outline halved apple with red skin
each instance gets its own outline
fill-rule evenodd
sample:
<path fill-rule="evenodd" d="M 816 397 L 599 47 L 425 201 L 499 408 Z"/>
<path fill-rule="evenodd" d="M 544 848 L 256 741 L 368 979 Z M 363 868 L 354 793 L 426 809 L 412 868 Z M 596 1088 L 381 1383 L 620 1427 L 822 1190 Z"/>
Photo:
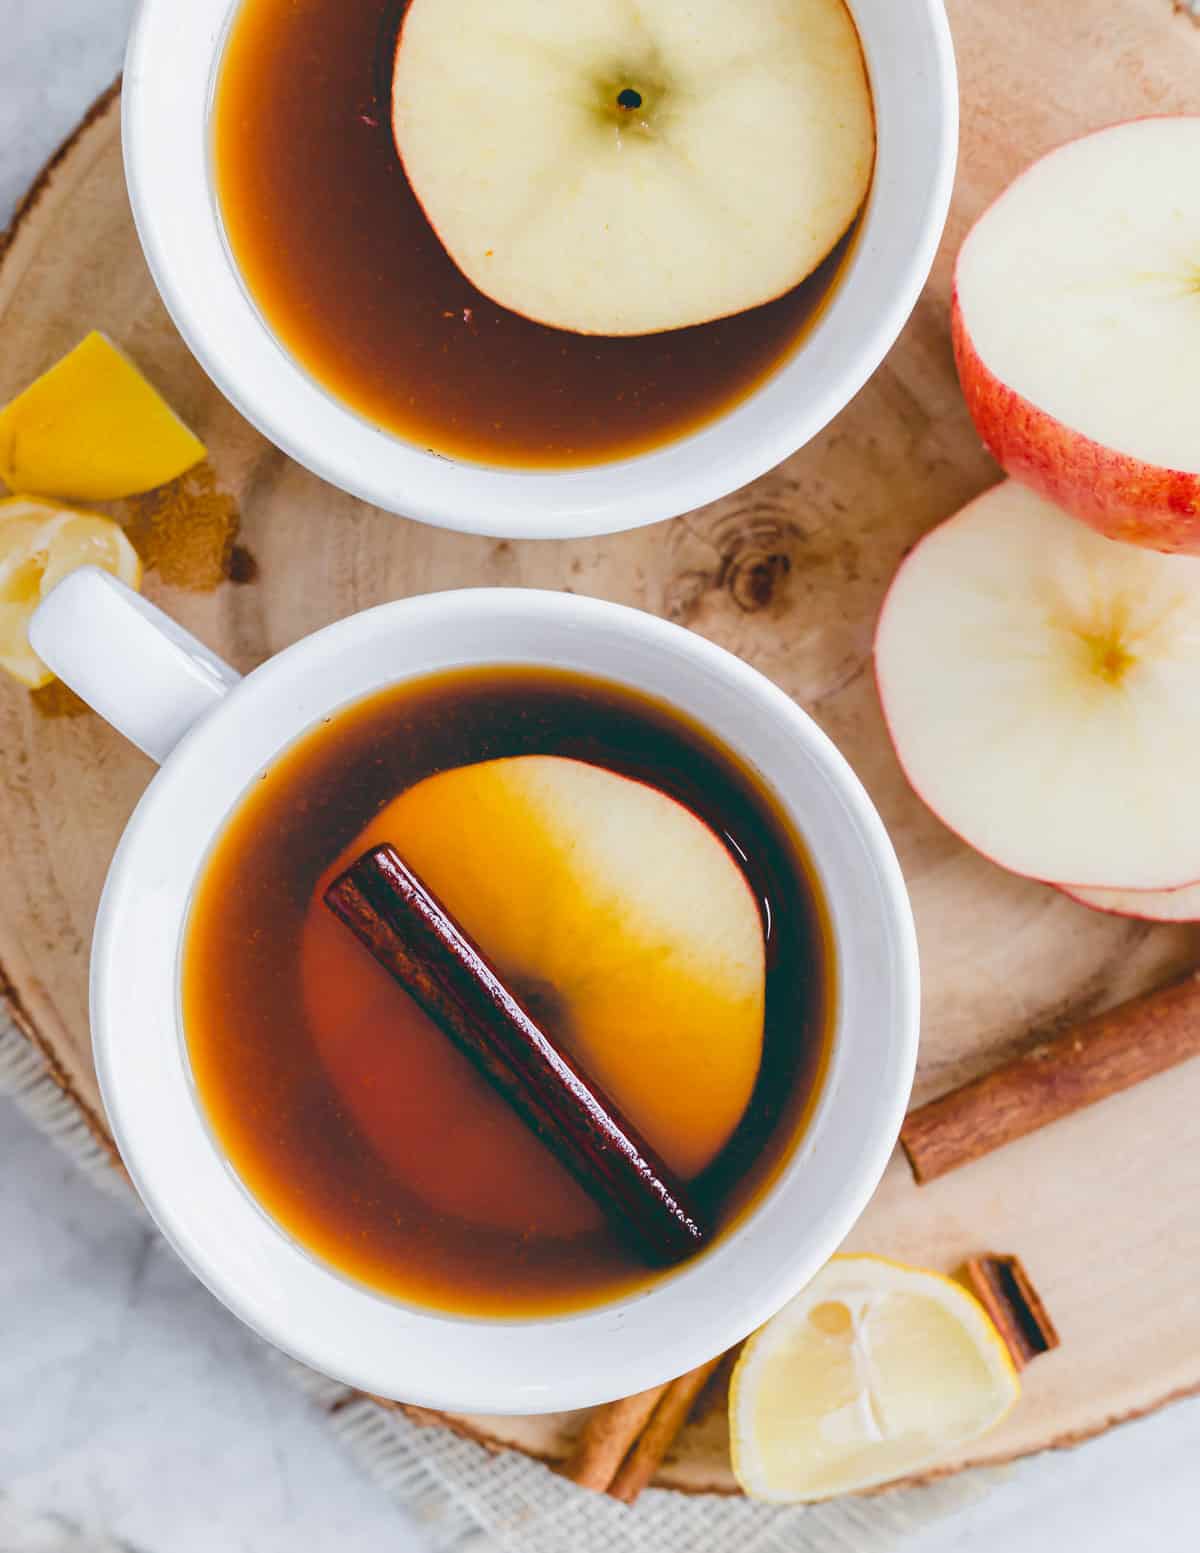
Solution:
<path fill-rule="evenodd" d="M 1200 552 L 1200 438 L 1196 408 L 1197 365 L 1200 355 L 1200 116 L 1150 118 L 1119 124 L 1069 143 L 1036 162 L 997 199 L 968 234 L 956 262 L 952 310 L 953 342 L 964 396 L 982 440 L 1007 472 L 1109 537 L 1168 552 Z"/>
<path fill-rule="evenodd" d="M 1063 892 L 1081 904 L 1105 913 L 1149 921 L 1183 923 L 1200 921 L 1200 882 L 1169 891 L 1121 891 L 1062 886 Z"/>
<path fill-rule="evenodd" d="M 328 868 L 306 920 L 302 957 L 306 1016 L 326 1067 L 373 1146 L 434 1209 L 508 1228 L 562 1234 L 597 1225 L 599 1212 L 565 1171 L 549 1172 L 542 1144 L 320 902 L 324 887 L 365 849 L 390 842 L 494 964 L 505 981 L 679 1175 L 692 1178 L 716 1157 L 735 1130 L 752 1095 L 762 1055 L 766 952 L 759 905 L 731 851 L 695 813 L 651 786 L 586 762 L 554 756 L 520 756 L 447 770 L 423 780 L 384 807 Z M 494 1179 L 488 1165 L 501 1148 L 506 1168 Z M 414 1064 L 421 1072 L 419 1087 L 405 1081 Z"/>
<path fill-rule="evenodd" d="M 1168 890 L 1200 877 L 1200 558 L 1164 555 L 1104 539 L 1028 489 L 1010 480 L 988 491 L 926 536 L 902 564 L 883 606 L 875 644 L 877 678 L 887 724 L 901 763 L 916 792 L 947 825 L 981 853 L 1014 872 L 1050 882 L 1122 890 Z"/>
<path fill-rule="evenodd" d="M 841 0 L 609 0 L 559 4 L 539 0 L 411 0 L 399 35 L 393 78 L 392 133 L 410 185 L 451 258 L 477 288 L 494 301 L 534 321 L 569 331 L 612 336 L 645 334 L 708 322 L 775 299 L 811 274 L 847 231 L 865 199 L 874 164 L 874 119 L 865 66 L 853 20 Z"/>

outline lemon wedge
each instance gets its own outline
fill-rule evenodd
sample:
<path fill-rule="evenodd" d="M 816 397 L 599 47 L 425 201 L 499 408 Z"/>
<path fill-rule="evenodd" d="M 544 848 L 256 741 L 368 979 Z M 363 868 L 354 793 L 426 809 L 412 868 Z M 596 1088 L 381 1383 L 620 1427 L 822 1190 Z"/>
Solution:
<path fill-rule="evenodd" d="M 67 573 L 84 565 L 97 565 L 134 588 L 141 586 L 141 560 L 118 524 L 99 515 L 77 512 L 34 498 L 19 496 L 0 501 L 0 667 L 30 689 L 38 689 L 55 677 L 29 647 L 28 623 L 38 603 Z"/>
<path fill-rule="evenodd" d="M 820 1271 L 807 1288 L 747 1342 L 734 1373 L 729 1401 L 734 1472 L 747 1495 L 770 1501 L 807 1501 L 860 1491 L 934 1466 L 955 1450 L 994 1426 L 1016 1402 L 1021 1388 L 1010 1355 L 985 1311 L 967 1291 L 945 1276 L 871 1256 L 837 1256 Z"/>
<path fill-rule="evenodd" d="M 103 334 L 93 332 L 0 411 L 0 477 L 11 490 L 68 500 L 105 501 L 132 496 L 172 480 L 203 459 L 207 450 L 139 371 Z"/>

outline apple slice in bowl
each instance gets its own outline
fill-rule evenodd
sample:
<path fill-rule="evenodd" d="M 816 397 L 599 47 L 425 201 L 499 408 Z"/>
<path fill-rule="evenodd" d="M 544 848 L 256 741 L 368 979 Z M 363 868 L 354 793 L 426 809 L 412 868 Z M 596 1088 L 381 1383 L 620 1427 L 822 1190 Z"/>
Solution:
<path fill-rule="evenodd" d="M 552 755 L 522 755 L 440 770 L 386 804 L 328 868 L 305 917 L 304 1000 L 314 1039 L 333 1080 L 372 1145 L 436 1210 L 463 1218 L 485 1205 L 490 1224 L 529 1229 L 531 1210 L 541 1233 L 569 1234 L 596 1224 L 598 1211 L 566 1172 L 547 1185 L 542 1145 L 491 1087 L 471 1073 L 466 1061 L 320 903 L 325 885 L 367 848 L 392 843 L 515 991 L 679 1176 L 690 1180 L 712 1162 L 736 1130 L 757 1082 L 763 1044 L 766 953 L 760 905 L 728 845 L 695 813 L 656 788 L 588 762 Z M 418 1091 L 404 1081 L 406 1069 L 416 1059 L 425 1078 Z M 487 1167 L 494 1149 L 506 1151 L 509 1168 L 493 1175 Z M 445 1137 L 454 1137 L 455 1170 L 446 1169 Z M 526 1179 L 528 1191 L 513 1193 L 514 1171 Z"/>
<path fill-rule="evenodd" d="M 673 0 L 593 0 L 585 7 L 534 0 L 411 0 L 397 41 L 392 96 L 393 133 L 409 183 L 451 258 L 482 293 L 519 315 L 567 331 L 614 336 L 647 334 L 706 322 L 763 304 L 791 289 L 817 268 L 852 224 L 867 194 L 874 161 L 873 109 L 858 34 L 842 0 L 711 0 L 700 8 Z"/>
<path fill-rule="evenodd" d="M 884 602 L 875 643 L 876 672 L 885 718 L 901 764 L 920 798 L 971 846 L 1010 871 L 1047 881 L 1108 890 L 1166 891 L 1200 880 L 1200 561 L 1107 541 L 1027 488 L 1008 480 L 985 493 L 927 535 L 904 561 Z"/>

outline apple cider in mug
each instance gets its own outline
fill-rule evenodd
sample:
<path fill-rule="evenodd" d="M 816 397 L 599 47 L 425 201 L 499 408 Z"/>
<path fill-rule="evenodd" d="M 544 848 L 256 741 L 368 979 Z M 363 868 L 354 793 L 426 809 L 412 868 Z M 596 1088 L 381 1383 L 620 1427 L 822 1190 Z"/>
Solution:
<path fill-rule="evenodd" d="M 623 1214 L 609 1212 L 572 1148 L 590 1138 L 549 1133 L 476 1058 L 421 978 L 437 972 L 436 955 L 402 986 L 332 908 L 338 891 L 381 847 L 426 888 L 458 932 L 675 1189 L 711 1244 L 767 1189 L 805 1129 L 827 1060 L 833 1011 L 831 932 L 805 849 L 764 787 L 723 745 L 677 712 L 610 682 L 552 670 L 498 666 L 431 675 L 382 691 L 337 713 L 278 757 L 230 816 L 199 881 L 185 934 L 182 977 L 184 1030 L 199 1101 L 219 1144 L 248 1190 L 296 1241 L 355 1280 L 417 1304 L 474 1315 L 539 1315 L 591 1305 L 648 1285 L 692 1254 L 689 1246 L 656 1257 Z M 499 998 L 484 1010 L 484 1036 L 504 1032 Z M 535 1074 L 538 1100 L 553 1106 L 556 1090 Z"/>
<path fill-rule="evenodd" d="M 223 55 L 213 113 L 213 157 L 222 221 L 237 265 L 264 318 L 287 349 L 332 394 L 384 429 L 441 454 L 503 468 L 566 468 L 626 457 L 686 436 L 730 410 L 790 357 L 835 285 L 874 167 L 874 118 L 859 40 L 843 0 L 645 0 L 547 4 L 529 0 L 242 0 Z"/>

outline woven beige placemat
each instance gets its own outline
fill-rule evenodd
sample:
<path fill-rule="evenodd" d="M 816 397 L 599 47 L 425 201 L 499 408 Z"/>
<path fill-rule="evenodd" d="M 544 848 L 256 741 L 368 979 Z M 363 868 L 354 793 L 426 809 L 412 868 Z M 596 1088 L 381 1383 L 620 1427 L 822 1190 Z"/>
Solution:
<path fill-rule="evenodd" d="M 714 1553 L 725 1548 L 744 1553 L 879 1553 L 898 1548 L 917 1530 L 982 1497 L 1011 1467 L 972 1472 L 931 1484 L 811 1507 L 762 1506 L 737 1497 L 649 1489 L 632 1509 L 572 1485 L 537 1462 L 510 1451 L 494 1452 L 441 1428 L 421 1426 L 280 1355 L 277 1361 L 329 1419 L 331 1430 L 389 1496 L 420 1523 L 432 1553 L 613 1553 Z M 100 1188 L 127 1201 L 131 1212 L 144 1212 L 124 1175 L 117 1170 L 70 1097 L 58 1086 L 44 1058 L 0 1008 L 0 1089 Z M 61 1550 L 85 1547 L 70 1528 L 40 1523 L 17 1527 L 15 1510 L 0 1499 L 0 1549 Z"/>

